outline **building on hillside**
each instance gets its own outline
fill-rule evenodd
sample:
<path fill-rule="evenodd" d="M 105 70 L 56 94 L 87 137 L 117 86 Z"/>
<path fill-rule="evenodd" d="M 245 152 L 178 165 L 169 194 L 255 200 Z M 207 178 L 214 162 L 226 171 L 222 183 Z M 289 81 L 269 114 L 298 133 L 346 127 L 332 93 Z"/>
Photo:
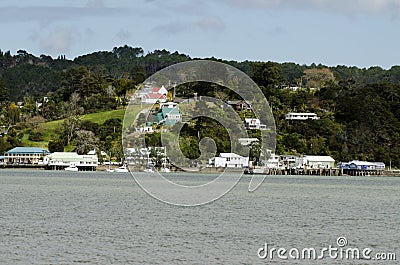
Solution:
<path fill-rule="evenodd" d="M 256 143 L 260 142 L 259 141 L 259 139 L 257 138 L 239 138 L 238 140 L 241 145 L 246 146 L 250 145 L 255 142 Z"/>
<path fill-rule="evenodd" d="M 141 133 L 153 133 L 154 131 L 152 126 L 140 126 L 142 127 L 138 127 L 134 130 L 136 130 L 136 132 Z"/>
<path fill-rule="evenodd" d="M 160 112 L 155 115 L 155 123 L 160 124 L 169 125 L 173 125 L 177 123 L 178 122 L 182 122 L 182 116 L 177 105 L 173 105 L 177 103 L 162 103 Z"/>
<path fill-rule="evenodd" d="M 335 161 L 332 157 L 328 156 L 321 156 L 305 155 L 298 160 L 298 163 L 302 163 L 297 165 L 299 168 L 299 166 L 305 168 L 328 168 L 326 169 L 334 168 Z"/>
<path fill-rule="evenodd" d="M 95 171 L 98 165 L 98 156 L 94 154 L 95 155 L 79 155 L 75 152 L 57 152 L 47 155 L 44 159 L 44 164 L 50 169 L 57 170 L 61 170 L 72 165 L 75 165 L 79 171 Z"/>
<path fill-rule="evenodd" d="M 167 102 L 163 103 L 160 103 L 160 109 L 167 108 L 176 108 L 178 107 L 178 103 L 172 102 Z"/>
<path fill-rule="evenodd" d="M 260 120 L 255 118 L 246 118 L 244 124 L 246 129 L 252 130 L 256 129 L 261 130 L 266 130 L 267 128 L 268 127 L 264 124 L 261 124 Z"/>
<path fill-rule="evenodd" d="M 209 160 L 209 166 L 215 167 L 240 168 L 247 167 L 249 164 L 249 157 L 244 157 L 234 153 L 220 153 L 219 157 L 214 157 L 210 159 Z"/>
<path fill-rule="evenodd" d="M 45 156 L 50 154 L 51 153 L 47 150 L 43 148 L 37 147 L 16 147 L 4 153 L 4 163 L 6 164 L 17 165 L 38 165 L 43 163 L 43 160 Z"/>
<path fill-rule="evenodd" d="M 321 118 L 316 115 L 318 114 L 312 113 L 288 113 L 285 115 L 285 119 L 288 120 L 297 120 L 299 121 L 312 119 L 310 120 L 317 120 Z"/>
<path fill-rule="evenodd" d="M 154 88 L 152 89 L 152 93 L 159 94 L 166 96 L 167 96 L 168 92 L 168 90 L 163 86 L 160 88 Z"/>
<path fill-rule="evenodd" d="M 251 104 L 246 102 L 247 101 L 240 100 L 236 100 L 238 101 L 227 101 L 226 103 L 232 107 L 234 109 L 238 111 L 246 110 L 250 110 L 252 109 Z"/>
<path fill-rule="evenodd" d="M 167 98 L 165 95 L 156 93 L 150 93 L 142 96 L 142 98 L 141 102 L 145 104 L 154 104 L 159 103 L 166 102 Z"/>

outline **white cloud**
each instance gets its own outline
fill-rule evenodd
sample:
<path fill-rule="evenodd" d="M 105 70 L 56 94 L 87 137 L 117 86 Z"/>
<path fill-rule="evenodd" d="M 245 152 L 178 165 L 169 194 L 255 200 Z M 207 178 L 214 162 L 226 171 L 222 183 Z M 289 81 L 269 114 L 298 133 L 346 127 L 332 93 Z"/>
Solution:
<path fill-rule="evenodd" d="M 202 30 L 207 31 L 214 31 L 219 33 L 224 31 L 226 27 L 226 26 L 222 20 L 218 17 L 213 16 L 209 16 L 204 18 L 198 22 L 198 25 Z"/>
<path fill-rule="evenodd" d="M 45 25 L 51 22 L 67 20 L 75 20 L 87 17 L 107 17 L 113 15 L 129 14 L 128 10 L 123 8 L 115 8 L 105 7 L 103 0 L 93 0 L 88 2 L 86 6 L 76 7 L 78 6 L 2 6 L 0 9 L 0 21 L 9 22 L 24 22 L 37 21 Z"/>
<path fill-rule="evenodd" d="M 127 30 L 120 30 L 116 35 L 116 37 L 120 39 L 121 40 L 129 40 L 132 36 L 131 32 Z"/>
<path fill-rule="evenodd" d="M 169 23 L 160 25 L 153 28 L 152 31 L 158 33 L 169 35 L 174 35 L 179 34 L 185 32 L 189 30 L 189 25 L 188 23 L 178 22 L 171 22 Z"/>
<path fill-rule="evenodd" d="M 80 39 L 80 33 L 73 28 L 57 28 L 51 32 L 45 37 L 40 39 L 40 49 L 45 53 L 49 53 L 55 55 L 64 54 L 69 52 L 74 43 Z"/>
<path fill-rule="evenodd" d="M 294 0 L 223 0 L 226 3 L 230 5 L 242 8 L 252 8 L 275 9 L 309 10 L 313 10 L 342 13 L 346 15 L 379 14 L 385 15 L 387 14 L 396 15 L 400 14 L 400 0 Z"/>

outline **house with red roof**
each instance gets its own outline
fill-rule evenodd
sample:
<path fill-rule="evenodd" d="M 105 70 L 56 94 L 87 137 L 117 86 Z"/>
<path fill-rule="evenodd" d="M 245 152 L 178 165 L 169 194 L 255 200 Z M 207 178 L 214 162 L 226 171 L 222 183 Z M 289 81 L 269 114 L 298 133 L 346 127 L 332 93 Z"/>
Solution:
<path fill-rule="evenodd" d="M 167 99 L 166 95 L 161 94 L 157 93 L 149 93 L 142 96 L 142 103 L 147 104 L 163 103 L 166 102 Z"/>
<path fill-rule="evenodd" d="M 152 91 L 153 93 L 160 94 L 167 96 L 168 92 L 168 90 L 163 86 L 160 88 L 153 88 Z"/>
<path fill-rule="evenodd" d="M 153 88 L 145 94 L 144 93 L 141 97 L 141 102 L 145 104 L 152 104 L 159 103 L 163 103 L 167 101 L 167 97 L 168 91 L 163 85 L 161 88 Z"/>

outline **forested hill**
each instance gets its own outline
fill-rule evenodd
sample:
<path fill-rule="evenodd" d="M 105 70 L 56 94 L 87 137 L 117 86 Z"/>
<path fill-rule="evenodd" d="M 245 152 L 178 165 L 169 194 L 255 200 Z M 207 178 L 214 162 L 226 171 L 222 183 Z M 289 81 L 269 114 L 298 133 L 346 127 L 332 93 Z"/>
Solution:
<path fill-rule="evenodd" d="M 147 53 L 141 48 L 135 48 L 127 46 L 116 47 L 111 51 L 101 51 L 78 57 L 72 60 L 68 60 L 62 55 L 57 58 L 53 58 L 47 55 L 35 56 L 24 50 L 19 50 L 16 55 L 11 55 L 10 51 L 4 52 L 0 50 L 0 78 L 8 89 L 11 101 L 20 101 L 27 96 L 39 97 L 59 89 L 65 80 L 67 71 L 83 66 L 95 73 L 100 73 L 104 76 L 116 79 L 123 77 L 129 80 L 135 80 L 135 83 L 141 83 L 146 77 L 167 66 L 184 61 L 193 60 L 188 55 L 162 50 L 157 50 Z M 333 74 L 336 81 L 340 82 L 344 81 L 359 85 L 386 82 L 400 85 L 400 66 L 395 66 L 387 70 L 379 67 L 361 68 L 345 66 L 327 67 L 323 65 L 301 65 L 293 63 L 270 63 L 270 71 L 279 71 L 280 85 L 301 86 L 299 85 L 317 86 L 322 84 L 312 82 L 307 85 L 305 77 L 305 71 L 309 71 L 309 75 L 313 73 L 313 69 L 320 69 L 330 70 L 326 72 L 316 72 L 314 76 L 320 75 L 317 79 L 325 80 L 323 75 Z M 254 66 L 257 62 L 246 61 L 242 62 L 219 60 L 238 68 L 250 76 L 254 76 Z M 218 60 L 213 58 L 207 58 L 212 60 Z"/>
<path fill-rule="evenodd" d="M 121 119 L 111 119 L 103 125 L 79 120 L 79 115 L 103 111 L 122 110 L 127 101 L 127 91 L 133 92 L 148 76 L 165 67 L 177 63 L 195 59 L 183 54 L 161 50 L 145 53 L 142 48 L 134 48 L 125 46 L 115 48 L 111 51 L 101 51 L 68 60 L 63 56 L 56 58 L 44 55 L 37 57 L 22 50 L 13 55 L 9 52 L 0 52 L 0 124 L 3 137 L 0 137 L 0 152 L 28 143 L 34 146 L 48 138 L 43 128 L 44 122 L 65 119 L 58 129 L 58 133 L 51 136 L 47 145 L 52 151 L 63 150 L 76 150 L 83 153 L 80 143 L 98 150 L 122 150 L 121 141 Z M 360 160 L 381 161 L 400 169 L 400 85 L 400 66 L 393 66 L 390 70 L 377 67 L 366 69 L 344 66 L 328 67 L 321 65 L 299 65 L 294 63 L 254 62 L 249 61 L 239 62 L 208 58 L 232 65 L 248 74 L 260 87 L 272 107 L 277 127 L 277 154 L 290 154 L 331 155 L 338 161 Z M 237 96 L 222 88 L 207 84 L 197 84 L 178 86 L 176 93 L 178 97 L 197 94 L 228 100 L 237 100 Z M 302 122 L 287 122 L 284 115 L 290 112 L 315 112 L 321 119 Z M 192 154 L 194 159 L 198 153 L 198 130 L 191 135 L 189 131 L 180 144 L 189 148 L 186 152 Z M 201 135 L 212 137 L 215 133 L 216 129 L 200 119 L 194 128 L 203 128 Z M 98 139 L 97 145 L 89 145 L 81 139 Z M 217 152 L 230 152 L 229 148 L 222 144 L 218 148 Z M 253 117 L 251 113 L 241 113 L 242 118 Z M 258 132 L 249 132 L 250 137 L 259 137 Z M 109 128 L 114 128 L 113 133 L 107 132 Z M 23 107 L 19 108 L 20 101 Z"/>

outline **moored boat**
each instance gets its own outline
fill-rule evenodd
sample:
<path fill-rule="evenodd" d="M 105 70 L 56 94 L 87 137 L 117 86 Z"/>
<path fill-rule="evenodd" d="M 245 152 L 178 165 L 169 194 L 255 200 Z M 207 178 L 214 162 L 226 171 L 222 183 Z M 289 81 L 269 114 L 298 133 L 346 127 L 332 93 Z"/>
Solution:
<path fill-rule="evenodd" d="M 114 172 L 124 173 L 125 172 L 129 172 L 128 168 L 124 165 L 120 167 L 115 169 Z"/>

